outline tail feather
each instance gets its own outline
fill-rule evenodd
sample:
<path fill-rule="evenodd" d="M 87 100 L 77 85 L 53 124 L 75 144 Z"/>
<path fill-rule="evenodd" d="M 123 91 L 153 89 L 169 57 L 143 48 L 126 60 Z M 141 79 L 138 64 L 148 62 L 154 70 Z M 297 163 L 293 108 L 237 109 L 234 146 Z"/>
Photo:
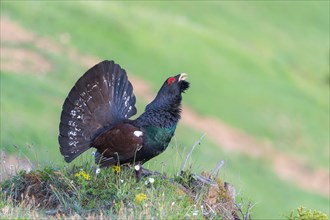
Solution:
<path fill-rule="evenodd" d="M 119 120 L 128 118 L 136 114 L 135 101 L 136 101 L 131 83 L 128 80 L 126 71 L 112 61 L 103 61 L 90 69 L 79 79 L 71 90 L 63 105 L 61 116 L 59 129 L 60 133 L 59 136 L 60 152 L 64 157 L 66 162 L 70 162 L 86 150 L 90 148 L 95 137 L 105 128 L 110 126 Z"/>

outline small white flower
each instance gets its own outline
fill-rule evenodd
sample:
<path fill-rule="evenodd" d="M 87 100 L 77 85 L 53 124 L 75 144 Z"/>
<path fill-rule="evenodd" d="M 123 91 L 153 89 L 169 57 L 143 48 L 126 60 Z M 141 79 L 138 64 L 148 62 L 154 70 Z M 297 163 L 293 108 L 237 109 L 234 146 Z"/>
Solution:
<path fill-rule="evenodd" d="M 175 202 L 173 202 L 172 201 L 171 206 L 174 206 L 175 204 Z"/>
<path fill-rule="evenodd" d="M 99 174 L 101 171 L 100 167 L 99 169 L 98 167 L 95 172 L 97 173 L 95 174 Z"/>
<path fill-rule="evenodd" d="M 121 179 L 120 178 L 120 182 L 123 183 L 125 181 Z"/>
<path fill-rule="evenodd" d="M 134 168 L 137 172 L 138 171 L 140 170 L 140 165 L 135 165 Z"/>
<path fill-rule="evenodd" d="M 148 179 L 151 184 L 153 184 L 155 180 L 153 180 L 155 179 L 151 177 Z"/>

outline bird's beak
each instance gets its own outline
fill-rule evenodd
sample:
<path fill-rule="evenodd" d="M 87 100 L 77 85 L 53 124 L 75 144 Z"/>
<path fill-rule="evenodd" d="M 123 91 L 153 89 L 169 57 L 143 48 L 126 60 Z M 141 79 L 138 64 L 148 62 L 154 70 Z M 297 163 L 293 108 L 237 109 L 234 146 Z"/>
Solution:
<path fill-rule="evenodd" d="M 187 74 L 185 73 L 181 73 L 179 77 L 179 81 L 178 79 L 179 82 L 187 79 Z"/>
<path fill-rule="evenodd" d="M 180 91 L 183 92 L 189 88 L 190 83 L 186 81 L 187 77 L 187 74 L 185 73 L 181 73 L 179 76 L 178 83 L 179 81 L 180 87 Z"/>

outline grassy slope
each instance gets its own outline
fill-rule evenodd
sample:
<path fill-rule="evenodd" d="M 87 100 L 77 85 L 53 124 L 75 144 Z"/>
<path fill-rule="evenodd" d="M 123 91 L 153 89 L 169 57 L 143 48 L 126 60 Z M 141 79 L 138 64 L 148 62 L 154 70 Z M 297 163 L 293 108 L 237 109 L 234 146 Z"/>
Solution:
<path fill-rule="evenodd" d="M 327 146 L 327 135 L 328 103 L 325 95 L 328 88 L 327 80 L 326 49 L 328 34 L 326 24 L 327 5 L 287 3 L 282 7 L 276 3 L 266 4 L 260 3 L 243 5 L 223 2 L 218 4 L 184 3 L 173 4 L 159 3 L 132 4 L 115 2 L 105 5 L 101 3 L 65 4 L 47 1 L 47 7 L 40 2 L 16 3 L 6 3 L 2 7 L 3 13 L 18 20 L 31 29 L 57 41 L 60 34 L 68 31 L 71 36 L 71 46 L 78 48 L 86 53 L 107 59 L 112 58 L 123 65 L 130 72 L 138 74 L 157 88 L 160 81 L 170 73 L 184 71 L 189 73 L 193 87 L 184 101 L 202 114 L 213 115 L 256 136 L 269 138 L 282 150 L 298 153 L 309 159 L 312 166 L 326 166 L 328 162 Z M 68 62 L 62 57 L 45 54 L 55 65 L 55 69 L 49 75 L 36 77 L 30 74 L 15 75 L 1 72 L 1 127 L 1 146 L 14 150 L 8 145 L 15 144 L 23 147 L 27 144 L 33 144 L 39 161 L 58 161 L 59 156 L 56 143 L 57 123 L 61 103 L 75 80 L 84 70 L 77 64 Z M 265 161 L 253 161 L 242 156 L 233 156 L 220 151 L 218 147 L 207 141 L 195 153 L 197 169 L 211 168 L 220 159 L 226 159 L 225 176 L 259 204 L 255 209 L 256 217 L 277 217 L 301 204 L 329 212 L 327 208 L 328 199 L 303 192 L 286 183 L 281 182 L 273 175 Z M 201 135 L 181 126 L 177 134 L 179 147 L 189 146 Z M 159 166 L 159 161 L 164 161 L 171 170 L 168 160 L 176 150 L 170 149 L 166 153 L 150 163 L 151 166 Z M 217 156 L 208 152 L 219 152 Z M 16 131 L 24 131 L 18 136 Z M 21 94 L 16 94 L 19 87 Z M 288 200 L 287 194 L 293 195 Z"/>
<path fill-rule="evenodd" d="M 45 9 L 42 3 L 35 2 L 17 5 L 12 10 L 24 17 L 25 23 L 32 28 L 37 26 L 40 33 L 57 39 L 62 32 L 69 32 L 72 39 L 71 44 L 87 52 L 106 59 L 112 57 L 132 72 L 141 76 L 158 88 L 159 82 L 169 74 L 184 71 L 190 73 L 194 89 L 187 98 L 187 102 L 199 112 L 206 115 L 213 115 L 256 136 L 270 139 L 282 150 L 302 155 L 313 164 L 328 167 L 328 132 L 329 128 L 327 122 L 329 109 L 327 95 L 328 88 L 327 41 L 328 37 L 327 2 L 311 3 L 259 3 L 253 4 L 233 3 L 183 3 L 171 4 L 161 3 L 127 4 L 115 2 L 107 4 L 100 3 L 66 4 L 49 3 L 50 7 Z M 199 13 L 205 10 L 209 13 Z"/>

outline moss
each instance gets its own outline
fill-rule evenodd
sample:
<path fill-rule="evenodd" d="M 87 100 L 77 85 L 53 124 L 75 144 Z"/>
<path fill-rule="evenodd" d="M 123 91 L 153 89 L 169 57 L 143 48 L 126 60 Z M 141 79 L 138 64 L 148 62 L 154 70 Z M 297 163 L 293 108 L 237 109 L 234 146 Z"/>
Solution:
<path fill-rule="evenodd" d="M 320 211 L 308 209 L 306 207 L 302 206 L 301 206 L 297 208 L 296 212 L 294 211 L 291 212 L 289 216 L 287 216 L 287 219 L 292 220 L 311 220 L 309 219 L 316 220 L 328 220 L 328 216 Z"/>

